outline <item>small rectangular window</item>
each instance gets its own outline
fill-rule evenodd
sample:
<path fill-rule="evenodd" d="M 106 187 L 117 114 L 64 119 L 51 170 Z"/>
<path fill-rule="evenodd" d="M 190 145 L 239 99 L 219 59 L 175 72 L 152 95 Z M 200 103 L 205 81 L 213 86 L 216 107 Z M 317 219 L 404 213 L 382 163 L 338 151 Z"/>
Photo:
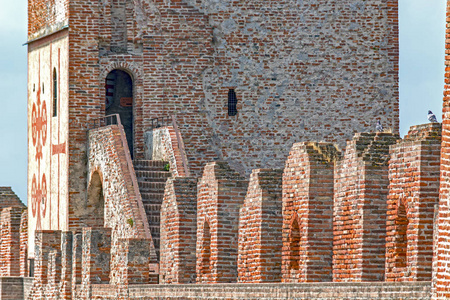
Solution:
<path fill-rule="evenodd" d="M 237 113 L 237 99 L 236 94 L 234 89 L 230 89 L 228 93 L 228 115 L 231 116 L 235 116 Z"/>

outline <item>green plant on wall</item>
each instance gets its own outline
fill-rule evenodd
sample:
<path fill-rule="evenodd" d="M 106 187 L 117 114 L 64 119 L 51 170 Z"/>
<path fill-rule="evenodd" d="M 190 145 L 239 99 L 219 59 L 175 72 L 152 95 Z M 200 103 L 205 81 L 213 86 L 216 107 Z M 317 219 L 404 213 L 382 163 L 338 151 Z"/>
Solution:
<path fill-rule="evenodd" d="M 127 221 L 127 223 L 131 226 L 129 227 L 133 227 L 134 223 L 133 219 L 131 218 L 130 217 Z"/>
<path fill-rule="evenodd" d="M 169 171 L 170 169 L 170 163 L 168 163 L 164 166 L 163 170 L 165 171 Z"/>

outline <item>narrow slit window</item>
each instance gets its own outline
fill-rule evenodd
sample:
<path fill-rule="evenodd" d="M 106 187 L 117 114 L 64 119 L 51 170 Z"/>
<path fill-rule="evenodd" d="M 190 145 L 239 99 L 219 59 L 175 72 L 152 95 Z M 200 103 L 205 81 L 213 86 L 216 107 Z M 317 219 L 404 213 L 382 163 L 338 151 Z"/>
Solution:
<path fill-rule="evenodd" d="M 231 116 L 235 116 L 237 113 L 237 99 L 236 94 L 234 89 L 230 89 L 228 93 L 228 115 Z"/>
<path fill-rule="evenodd" d="M 57 73 L 55 68 L 53 71 L 53 117 L 56 117 L 58 112 L 57 111 L 58 105 L 57 101 L 58 101 L 58 90 Z"/>

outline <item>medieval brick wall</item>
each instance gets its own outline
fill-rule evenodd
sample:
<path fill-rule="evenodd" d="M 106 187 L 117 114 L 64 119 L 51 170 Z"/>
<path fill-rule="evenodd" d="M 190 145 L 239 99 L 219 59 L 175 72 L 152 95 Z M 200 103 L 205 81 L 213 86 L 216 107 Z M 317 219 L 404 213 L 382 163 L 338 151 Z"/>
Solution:
<path fill-rule="evenodd" d="M 179 144 L 183 141 L 178 139 L 174 126 L 163 126 L 165 127 L 155 129 L 145 134 L 145 153 L 144 155 L 145 159 L 154 160 L 161 160 L 169 162 L 170 166 L 170 171 L 174 177 L 179 177 L 177 176 L 185 177 L 189 176 L 189 169 L 186 161 L 186 167 L 183 162 L 183 156 L 186 157 L 184 146 Z"/>
<path fill-rule="evenodd" d="M 110 283 L 111 271 L 111 229 L 107 228 L 83 228 L 82 261 L 82 272 L 81 295 L 82 299 L 92 299 L 91 292 L 92 294 L 91 285 L 96 284 L 105 284 Z"/>
<path fill-rule="evenodd" d="M 381 1 L 294 1 L 290 0 L 268 1 L 219 2 L 212 0 L 186 0 L 192 5 L 197 7 L 209 17 L 209 23 L 213 30 L 213 64 L 203 74 L 205 100 L 198 103 L 206 112 L 205 116 L 212 128 L 217 148 L 223 158 L 235 169 L 249 174 L 252 169 L 264 167 L 278 167 L 288 155 L 288 145 L 301 141 L 318 141 L 337 142 L 342 146 L 356 133 L 374 129 L 374 118 L 380 119 L 384 126 L 398 132 L 398 0 Z M 229 89 L 235 89 L 238 100 L 238 112 L 236 116 L 227 116 L 227 96 Z"/>
<path fill-rule="evenodd" d="M 166 284 L 195 283 L 196 279 L 196 261 L 197 207 L 197 180 L 194 178 L 169 178 L 166 183 L 163 203 L 161 207 L 161 240 L 160 263 L 160 284 Z"/>
<path fill-rule="evenodd" d="M 35 256 L 36 254 L 34 273 L 34 278 L 33 285 L 30 292 L 28 299 L 40 299 L 45 298 L 46 293 L 49 287 L 47 286 L 49 281 L 49 269 L 50 255 L 53 251 L 57 251 L 61 249 L 61 231 L 53 231 L 47 230 L 45 231 L 36 231 L 35 241 Z"/>
<path fill-rule="evenodd" d="M 29 275 L 28 249 L 28 211 L 24 210 L 22 213 L 20 225 L 20 276 L 23 277 L 28 277 Z"/>
<path fill-rule="evenodd" d="M 340 155 L 335 145 L 327 143 L 296 143 L 292 147 L 284 169 L 283 178 L 283 257 L 282 264 L 283 282 L 298 282 L 331 281 L 332 277 L 333 223 L 333 210 L 334 162 Z"/>
<path fill-rule="evenodd" d="M 282 215 L 281 211 L 282 203 L 281 197 L 282 193 L 282 170 L 266 169 L 255 169 L 251 174 L 248 188 L 244 203 L 240 210 L 239 221 L 238 274 L 238 282 L 248 283 L 277 282 L 281 281 L 281 254 L 280 249 L 282 246 Z"/>
<path fill-rule="evenodd" d="M 439 209 L 436 240 L 436 246 L 434 258 L 433 279 L 433 292 L 432 299 L 444 299 L 450 297 L 450 212 L 450 122 L 450 58 L 448 54 L 450 50 L 450 44 L 446 42 L 445 78 L 443 107 L 442 138 L 441 153 L 440 176 L 439 205 Z M 450 1 L 447 1 L 446 26 L 446 39 L 450 39 Z"/>
<path fill-rule="evenodd" d="M 198 184 L 197 213 L 197 228 L 196 279 L 198 283 L 216 283 L 237 282 L 238 237 L 239 217 L 239 209 L 243 205 L 247 189 L 248 181 L 241 177 L 224 162 L 214 162 L 206 165 L 204 169 L 203 175 Z"/>
<path fill-rule="evenodd" d="M 28 3 L 28 40 L 32 40 L 54 32 L 68 25 L 68 10 L 69 0 L 53 0 L 49 1 L 39 0 L 30 0 Z"/>
<path fill-rule="evenodd" d="M 255 0 L 227 5 L 208 1 L 116 1 L 58 0 L 50 1 L 32 0 L 29 6 L 29 41 L 45 31 L 54 33 L 70 23 L 70 30 L 64 30 L 66 44 L 61 49 L 61 84 L 61 99 L 71 99 L 63 105 L 65 113 L 58 125 L 46 126 L 47 135 L 55 139 L 54 147 L 47 143 L 44 157 L 62 169 L 50 171 L 54 176 L 53 185 L 69 188 L 57 194 L 70 203 L 62 226 L 54 228 L 80 230 L 83 225 L 83 194 L 87 177 L 85 162 L 87 121 L 105 115 L 105 78 L 111 70 L 120 69 L 131 75 L 133 83 L 133 157 L 142 158 L 145 152 L 144 133 L 149 130 L 152 118 L 175 114 L 184 140 L 190 168 L 197 177 L 207 161 L 223 159 L 242 174 L 249 174 L 253 168 L 279 166 L 289 152 L 285 146 L 301 140 L 325 140 L 343 143 L 357 131 L 365 131 L 373 125 L 374 116 L 396 132 L 398 128 L 398 43 L 397 0 L 382 1 L 371 0 L 356 4 L 350 1 L 295 2 L 290 0 L 261 2 Z M 48 55 L 41 56 L 43 67 L 37 66 L 37 57 L 30 58 L 30 77 L 42 71 L 48 92 L 50 80 L 47 65 L 56 66 L 56 52 Z M 227 96 L 230 89 L 236 89 L 238 103 L 236 116 L 227 115 Z M 36 81 L 33 76 L 28 87 L 31 105 L 38 90 L 34 90 Z M 37 41 L 30 44 L 31 50 L 45 42 Z M 63 150 L 68 159 L 57 160 Z M 53 127 L 58 127 L 61 136 L 52 133 Z M 46 44 L 52 44 L 57 37 L 55 33 Z M 53 228 L 45 223 L 43 229 Z M 47 120 L 51 120 L 49 108 Z"/>
<path fill-rule="evenodd" d="M 0 228 L 1 232 L 0 237 L 0 276 L 20 276 L 21 271 L 20 268 L 20 240 L 21 234 L 20 230 L 21 226 L 21 219 L 24 207 L 8 207 L 1 210 L 0 223 Z"/>
<path fill-rule="evenodd" d="M 335 300 L 362 299 L 390 300 L 394 299 L 415 300 L 419 299 L 424 300 L 430 299 L 430 282 L 415 282 L 409 283 L 405 282 L 399 283 L 372 282 L 370 283 L 330 283 L 276 284 L 218 284 L 176 285 L 165 285 L 161 286 L 141 285 L 131 286 L 129 289 L 131 299 L 147 299 L 151 300 L 172 299 L 221 299 L 225 300 L 236 299 L 300 299 Z"/>
<path fill-rule="evenodd" d="M 348 142 L 342 159 L 336 163 L 335 172 L 333 227 L 334 238 L 333 245 L 333 281 L 384 281 L 385 265 L 386 219 L 388 187 L 389 183 L 388 174 L 389 148 L 397 139 L 398 135 L 387 133 L 358 133 L 352 140 Z"/>
<path fill-rule="evenodd" d="M 85 216 L 93 216 L 100 215 L 97 223 L 91 226 L 112 228 L 112 240 L 111 259 L 112 269 L 111 278 L 113 283 L 120 281 L 120 276 L 115 271 L 120 263 L 118 253 L 120 238 L 146 238 L 151 243 L 151 247 L 154 248 L 140 194 L 134 185 L 137 181 L 133 181 L 132 176 L 136 176 L 128 153 L 128 148 L 123 146 L 124 134 L 119 126 L 114 125 L 89 131 L 89 159 L 88 163 L 90 175 L 90 180 L 87 193 L 87 201 L 83 208 Z M 156 263 L 156 254 L 153 249 L 151 260 Z M 95 176 L 99 182 L 93 180 Z"/>
<path fill-rule="evenodd" d="M 386 281 L 431 281 L 431 274 L 433 230 L 434 207 L 438 204 L 439 194 L 440 152 L 441 140 L 441 123 L 430 123 L 411 127 L 404 139 L 391 147 L 391 157 L 389 165 L 389 176 L 390 182 L 388 200 L 386 250 Z"/>

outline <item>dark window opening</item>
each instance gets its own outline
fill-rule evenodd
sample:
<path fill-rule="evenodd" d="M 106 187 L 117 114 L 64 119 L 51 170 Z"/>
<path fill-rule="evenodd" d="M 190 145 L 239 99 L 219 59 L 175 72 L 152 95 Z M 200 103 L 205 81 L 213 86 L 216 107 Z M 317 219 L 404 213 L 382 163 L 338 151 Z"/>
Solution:
<path fill-rule="evenodd" d="M 234 89 L 230 89 L 228 93 L 228 115 L 231 116 L 235 116 L 237 113 L 237 99 L 236 94 Z"/>
<path fill-rule="evenodd" d="M 56 117 L 58 113 L 57 111 L 58 109 L 58 105 L 57 101 L 58 97 L 58 86 L 56 69 L 54 69 L 53 72 L 53 117 Z"/>

